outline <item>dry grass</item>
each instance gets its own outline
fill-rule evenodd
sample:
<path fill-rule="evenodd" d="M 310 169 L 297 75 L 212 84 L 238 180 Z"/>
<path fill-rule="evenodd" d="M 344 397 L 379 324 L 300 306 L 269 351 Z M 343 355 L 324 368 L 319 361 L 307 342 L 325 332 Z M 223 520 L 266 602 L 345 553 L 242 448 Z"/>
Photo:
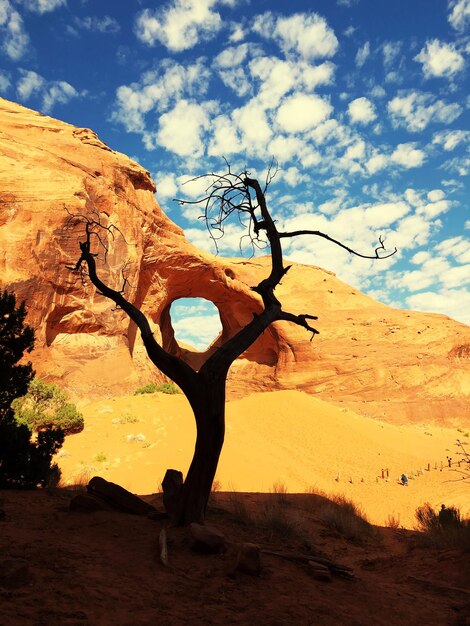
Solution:
<path fill-rule="evenodd" d="M 470 550 L 470 520 L 462 519 L 460 510 L 455 507 L 449 507 L 445 516 L 436 513 L 429 503 L 426 503 L 416 510 L 417 529 L 421 532 L 420 540 L 423 545 L 436 548 L 457 548 L 465 550 Z"/>
<path fill-rule="evenodd" d="M 279 537 L 285 539 L 304 538 L 305 532 L 299 515 L 289 509 L 286 510 L 286 506 L 287 500 L 283 501 L 278 499 L 278 494 L 272 494 L 264 503 L 261 510 L 260 525 L 267 533 L 269 540 L 275 537 Z"/>
<path fill-rule="evenodd" d="M 386 519 L 385 522 L 385 526 L 392 529 L 396 530 L 400 528 L 400 516 L 398 515 L 393 514 L 389 514 Z"/>
<path fill-rule="evenodd" d="M 61 480 L 58 485 L 58 487 L 71 491 L 82 492 L 86 491 L 86 488 L 92 476 L 92 472 L 88 469 L 84 469 L 74 477 L 73 483 L 65 483 Z"/>
<path fill-rule="evenodd" d="M 354 503 L 343 496 L 334 496 L 327 502 L 320 507 L 320 518 L 323 524 L 337 532 L 349 541 L 360 544 L 372 541 L 377 541 L 379 537 L 377 529 L 369 523 L 363 511 Z"/>
<path fill-rule="evenodd" d="M 273 483 L 272 489 L 271 487 L 270 492 L 274 496 L 278 503 L 283 504 L 287 504 L 288 502 L 287 493 L 288 495 L 288 490 L 285 484 L 279 481 Z"/>
<path fill-rule="evenodd" d="M 232 490 L 229 495 L 229 511 L 233 520 L 243 525 L 248 526 L 256 524 L 256 520 L 247 507 L 244 495 Z"/>

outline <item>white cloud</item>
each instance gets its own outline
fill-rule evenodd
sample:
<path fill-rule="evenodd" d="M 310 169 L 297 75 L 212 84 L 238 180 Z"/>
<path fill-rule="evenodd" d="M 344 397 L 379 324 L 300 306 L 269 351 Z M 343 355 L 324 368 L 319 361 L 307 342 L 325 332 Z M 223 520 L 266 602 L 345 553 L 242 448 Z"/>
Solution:
<path fill-rule="evenodd" d="M 42 14 L 53 11 L 61 6 L 66 6 L 66 0 L 20 0 L 21 4 L 24 4 L 25 8 L 33 12 L 37 13 Z"/>
<path fill-rule="evenodd" d="M 195 315 L 186 309 L 178 312 L 177 301 L 172 306 L 171 312 L 172 316 L 172 324 L 176 339 L 179 343 L 183 343 L 192 346 L 198 350 L 202 351 L 206 349 L 219 334 L 222 329 L 219 313 L 207 314 L 201 313 Z M 184 314 L 186 317 L 179 317 Z"/>
<path fill-rule="evenodd" d="M 271 139 L 273 134 L 264 109 L 256 100 L 251 100 L 244 106 L 237 109 L 233 112 L 233 120 L 237 125 L 242 135 L 241 140 L 245 149 L 253 152 L 254 155 L 259 156 L 264 155 L 266 151 L 266 146 Z"/>
<path fill-rule="evenodd" d="M 139 82 L 120 86 L 116 92 L 115 110 L 112 115 L 113 119 L 123 124 L 128 131 L 146 133 L 146 115 L 153 110 L 163 112 L 185 97 L 196 97 L 200 98 L 206 94 L 210 72 L 202 60 L 198 59 L 194 63 L 187 65 L 181 65 L 172 61 L 161 62 L 156 70 L 144 73 Z"/>
<path fill-rule="evenodd" d="M 79 96 L 79 94 L 74 87 L 65 81 L 52 81 L 48 83 L 43 95 L 43 102 L 42 109 L 46 112 L 50 112 L 56 104 L 66 104 L 72 99 Z"/>
<path fill-rule="evenodd" d="M 428 199 L 432 202 L 437 202 L 443 200 L 445 196 L 445 193 L 440 189 L 436 189 L 429 191 L 427 194 Z"/>
<path fill-rule="evenodd" d="M 358 140 L 353 144 L 349 146 L 344 156 L 347 159 L 355 160 L 364 158 L 366 145 L 363 140 Z"/>
<path fill-rule="evenodd" d="M 315 66 L 303 61 L 282 60 L 276 57 L 258 56 L 249 63 L 249 69 L 251 76 L 259 86 L 256 100 L 266 109 L 276 108 L 282 97 L 292 91 L 311 92 L 319 85 L 329 84 L 332 80 L 335 67 L 332 63 L 328 61 Z"/>
<path fill-rule="evenodd" d="M 371 101 L 364 97 L 360 97 L 350 102 L 348 106 L 348 112 L 350 119 L 352 123 L 357 123 L 366 124 L 372 121 L 377 117 L 375 112 L 374 107 Z"/>
<path fill-rule="evenodd" d="M 200 104 L 193 103 L 186 100 L 180 100 L 172 110 L 162 115 L 159 120 L 159 129 L 157 134 L 157 138 L 160 145 L 180 156 L 189 157 L 200 157 L 204 154 L 203 135 L 204 131 L 208 129 L 209 125 L 209 113 L 211 109 L 210 103 Z"/>
<path fill-rule="evenodd" d="M 464 58 L 456 49 L 454 45 L 445 43 L 435 39 L 427 42 L 425 46 L 414 59 L 422 64 L 423 68 L 423 72 L 426 78 L 439 77 L 451 77 L 464 69 Z"/>
<path fill-rule="evenodd" d="M 24 28 L 23 21 L 19 13 L 14 9 L 9 0 L 0 0 L 0 34 L 2 38 L 1 48 L 8 57 L 14 61 L 18 60 L 25 54 L 29 44 L 29 37 Z"/>
<path fill-rule="evenodd" d="M 470 23 L 470 0 L 451 0 L 449 6 L 452 10 L 448 18 L 449 22 L 453 28 L 460 32 L 464 31 L 468 23 Z"/>
<path fill-rule="evenodd" d="M 178 186 L 175 174 L 171 173 L 158 173 L 154 175 L 154 179 L 156 183 L 157 191 L 157 196 L 159 200 L 166 199 L 171 199 L 175 198 L 178 190 Z"/>
<path fill-rule="evenodd" d="M 464 143 L 468 143 L 470 140 L 470 131 L 456 130 L 448 130 L 435 133 L 433 137 L 433 144 L 443 145 L 442 146 L 446 151 L 450 151 L 456 148 L 459 144 Z"/>
<path fill-rule="evenodd" d="M 450 203 L 445 200 L 441 200 L 432 202 L 425 205 L 418 210 L 418 214 L 424 214 L 428 219 L 432 219 L 445 212 L 450 208 Z"/>
<path fill-rule="evenodd" d="M 314 12 L 308 13 L 298 13 L 288 17 L 280 17 L 276 18 L 270 13 L 266 13 L 257 17 L 253 26 L 253 30 L 262 36 L 268 38 L 273 38 L 279 45 L 282 51 L 286 54 L 293 52 L 299 54 L 303 59 L 310 60 L 323 57 L 331 57 L 336 53 L 338 46 L 338 41 L 333 31 L 328 25 L 325 19 Z"/>
<path fill-rule="evenodd" d="M 306 147 L 303 141 L 297 137 L 293 136 L 287 136 L 278 135 L 270 142 L 268 150 L 269 150 L 269 154 L 273 156 L 281 163 L 288 161 L 295 155 L 299 158 L 302 153 L 305 152 Z M 287 181 L 287 176 L 285 176 L 285 177 Z"/>
<path fill-rule="evenodd" d="M 456 103 L 448 104 L 429 93 L 425 93 L 414 91 L 403 93 L 393 98 L 388 104 L 388 111 L 395 127 L 403 126 L 412 132 L 422 131 L 432 122 L 451 123 L 461 115 L 463 109 Z"/>
<path fill-rule="evenodd" d="M 229 37 L 229 41 L 232 43 L 236 43 L 243 40 L 246 36 L 246 33 L 243 27 L 238 23 L 234 23 L 230 24 L 232 31 Z"/>
<path fill-rule="evenodd" d="M 463 289 L 444 289 L 439 292 L 430 291 L 416 294 L 408 297 L 406 301 L 410 308 L 421 311 L 442 313 L 466 324 L 470 324 L 470 291 Z"/>
<path fill-rule="evenodd" d="M 33 71 L 20 70 L 21 77 L 17 84 L 17 91 L 19 95 L 22 99 L 28 100 L 33 94 L 38 92 L 42 89 L 45 84 L 45 79 L 37 73 Z"/>
<path fill-rule="evenodd" d="M 429 260 L 431 257 L 430 253 L 427 251 L 421 251 L 417 253 L 410 259 L 411 263 L 415 264 L 420 265 Z"/>
<path fill-rule="evenodd" d="M 415 148 L 416 143 L 407 143 L 405 144 L 398 144 L 396 148 L 390 157 L 393 162 L 406 168 L 411 168 L 420 166 L 424 161 L 426 156 L 423 150 Z"/>
<path fill-rule="evenodd" d="M 399 55 L 401 51 L 402 44 L 399 40 L 395 42 L 386 42 L 382 47 L 382 51 L 384 59 L 384 65 L 386 69 L 390 69 L 395 62 Z"/>
<path fill-rule="evenodd" d="M 366 167 L 369 173 L 373 174 L 387 167 L 389 160 L 385 155 L 381 154 L 376 154 L 369 159 L 366 163 Z"/>
<path fill-rule="evenodd" d="M 17 84 L 17 92 L 22 99 L 27 100 L 34 95 L 42 98 L 41 110 L 47 113 L 51 111 L 56 104 L 66 104 L 72 99 L 82 95 L 71 85 L 65 81 L 48 81 L 43 77 L 35 72 L 19 69 L 21 77 Z"/>
<path fill-rule="evenodd" d="M 360 68 L 362 67 L 369 56 L 370 54 L 370 45 L 368 41 L 364 43 L 364 44 L 358 51 L 355 58 L 356 66 Z"/>
<path fill-rule="evenodd" d="M 454 172 L 458 175 L 462 177 L 467 176 L 470 171 L 470 157 L 456 157 L 445 162 L 442 166 L 442 168 L 448 171 Z"/>
<path fill-rule="evenodd" d="M 138 39 L 150 46 L 160 43 L 173 52 L 178 52 L 192 48 L 198 43 L 212 38 L 222 27 L 223 23 L 219 13 L 213 9 L 219 5 L 233 3 L 229 0 L 174 0 L 166 6 L 152 10 L 146 8 L 137 15 L 135 26 L 135 33 Z"/>
<path fill-rule="evenodd" d="M 436 250 L 440 253 L 446 256 L 452 256 L 460 263 L 470 263 L 470 240 L 462 236 L 458 236 L 443 240 L 438 244 L 436 246 Z"/>
<path fill-rule="evenodd" d="M 289 186 L 294 187 L 298 186 L 302 182 L 308 181 L 308 176 L 301 173 L 297 167 L 291 165 L 283 174 L 283 178 Z"/>
<path fill-rule="evenodd" d="M 212 120 L 211 123 L 212 137 L 208 149 L 208 154 L 212 156 L 223 156 L 227 157 L 241 150 L 241 145 L 237 127 L 231 119 L 225 115 L 219 115 Z"/>
<path fill-rule="evenodd" d="M 239 65 L 245 61 L 247 57 L 249 49 L 249 45 L 245 43 L 237 46 L 231 46 L 225 49 L 214 58 L 214 66 L 218 68 L 232 68 Z"/>
<path fill-rule="evenodd" d="M 226 86 L 232 89 L 237 96 L 241 97 L 252 94 L 252 84 L 247 78 L 245 70 L 239 66 L 230 70 L 219 70 L 219 76 Z"/>
<path fill-rule="evenodd" d="M 74 24 L 79 28 L 93 32 L 97 32 L 105 34 L 110 34 L 119 32 L 120 28 L 118 21 L 114 18 L 109 16 L 105 16 L 101 18 L 94 16 L 88 16 L 81 18 L 75 17 Z"/>
<path fill-rule="evenodd" d="M 332 107 L 328 102 L 316 95 L 296 94 L 284 100 L 278 110 L 276 118 L 278 123 L 283 130 L 290 133 L 303 132 L 317 126 L 327 118 L 331 113 Z"/>
<path fill-rule="evenodd" d="M 296 84 L 298 77 L 295 65 L 277 58 L 263 56 L 250 62 L 249 67 L 251 76 L 261 83 L 260 85 L 257 97 L 258 102 L 262 105 L 264 109 L 275 108 L 281 98 L 293 88 Z"/>
<path fill-rule="evenodd" d="M 0 92 L 6 92 L 10 86 L 10 79 L 7 73 L 0 71 Z"/>
<path fill-rule="evenodd" d="M 386 92 L 384 88 L 380 85 L 374 85 L 370 92 L 370 95 L 374 97 L 381 98 L 386 96 Z"/>

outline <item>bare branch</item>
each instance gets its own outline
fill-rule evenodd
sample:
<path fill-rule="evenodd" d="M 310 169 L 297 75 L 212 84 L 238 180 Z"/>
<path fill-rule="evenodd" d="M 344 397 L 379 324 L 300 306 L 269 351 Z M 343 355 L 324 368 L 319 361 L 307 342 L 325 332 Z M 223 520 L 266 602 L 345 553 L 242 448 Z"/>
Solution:
<path fill-rule="evenodd" d="M 365 255 L 356 251 L 339 241 L 322 232 L 314 230 L 298 230 L 300 231 L 284 232 L 278 232 L 279 238 L 290 238 L 305 235 L 311 235 L 323 238 L 337 245 L 346 250 L 350 253 L 356 256 L 367 259 L 385 259 L 391 257 L 397 252 L 396 246 L 392 252 L 382 256 L 379 255 L 379 250 L 385 250 L 384 240 L 380 235 L 379 240 L 379 245 L 375 250 L 375 255 Z"/>
<path fill-rule="evenodd" d="M 97 253 L 92 252 L 92 236 L 98 243 L 98 247 L 102 248 L 106 254 L 109 249 L 101 234 L 112 229 L 121 234 L 119 229 L 112 225 L 103 224 L 97 212 L 90 217 L 83 215 L 73 215 L 74 225 L 82 224 L 85 231 L 85 241 L 79 242 L 81 254 L 75 266 L 66 266 L 72 271 L 80 273 L 85 266 L 88 276 L 99 294 L 109 299 L 115 303 L 117 308 L 122 309 L 137 326 L 140 332 L 149 357 L 158 368 L 180 386 L 183 390 L 196 396 L 199 392 L 196 372 L 182 360 L 170 354 L 159 345 L 153 335 L 148 319 L 141 311 L 123 296 L 128 281 L 125 272 L 127 263 L 122 270 L 123 282 L 120 290 L 115 290 L 103 283 L 97 274 L 96 261 Z"/>
<path fill-rule="evenodd" d="M 281 311 L 278 318 L 279 320 L 288 321 L 300 326 L 301 326 L 313 334 L 312 335 L 310 340 L 311 342 L 316 334 L 320 334 L 318 330 L 308 324 L 307 320 L 316 320 L 319 318 L 317 316 L 309 315 L 310 314 L 295 315 L 287 312 Z"/>

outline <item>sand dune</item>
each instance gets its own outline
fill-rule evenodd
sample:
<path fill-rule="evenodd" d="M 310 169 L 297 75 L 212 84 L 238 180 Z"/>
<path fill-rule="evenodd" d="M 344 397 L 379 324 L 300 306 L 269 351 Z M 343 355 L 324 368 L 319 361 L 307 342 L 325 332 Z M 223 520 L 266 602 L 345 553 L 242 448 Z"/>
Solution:
<path fill-rule="evenodd" d="M 360 416 L 347 409 L 341 409 L 298 391 L 279 391 L 254 395 L 228 403 L 226 439 L 216 479 L 223 491 L 264 492 L 272 490 L 274 483 L 280 483 L 293 493 L 312 488 L 330 494 L 343 494 L 360 504 L 373 524 L 385 524 L 389 515 L 399 519 L 402 526 L 413 528 L 415 509 L 426 500 L 436 507 L 443 503 L 459 506 L 464 514 L 470 511 L 470 498 L 467 485 L 460 479 L 457 464 L 456 438 L 467 439 L 459 430 L 422 426 L 396 426 Z M 82 407 L 87 425 L 82 433 L 67 438 L 59 459 L 65 483 L 70 483 L 97 473 L 140 494 L 157 492 L 166 468 L 173 467 L 186 472 L 191 459 L 195 436 L 195 427 L 188 403 L 182 394 L 173 396 L 158 393 L 144 396 L 127 396 L 94 402 Z M 403 472 L 410 476 L 409 487 L 398 485 L 398 479 Z M 389 469 L 389 480 L 382 479 L 382 470 Z M 448 469 L 446 456 L 452 456 L 453 467 Z"/>

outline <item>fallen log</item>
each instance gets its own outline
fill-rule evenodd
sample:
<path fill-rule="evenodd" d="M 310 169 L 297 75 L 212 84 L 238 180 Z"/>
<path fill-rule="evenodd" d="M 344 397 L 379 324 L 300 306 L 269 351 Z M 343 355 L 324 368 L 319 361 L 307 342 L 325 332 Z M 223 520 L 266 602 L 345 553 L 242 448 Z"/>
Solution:
<path fill-rule="evenodd" d="M 338 576 L 350 579 L 356 578 L 355 577 L 353 569 L 348 566 L 342 565 L 324 557 L 314 556 L 315 555 L 292 553 L 275 551 L 267 549 L 262 549 L 262 553 L 271 555 L 288 560 L 300 562 L 305 564 L 312 563 L 317 563 L 327 567 L 334 574 Z"/>
<path fill-rule="evenodd" d="M 87 486 L 87 491 L 94 496 L 100 499 L 113 508 L 128 513 L 138 515 L 146 515 L 157 510 L 153 506 L 144 501 L 119 485 L 108 481 L 101 477 L 95 476 L 89 482 Z"/>

